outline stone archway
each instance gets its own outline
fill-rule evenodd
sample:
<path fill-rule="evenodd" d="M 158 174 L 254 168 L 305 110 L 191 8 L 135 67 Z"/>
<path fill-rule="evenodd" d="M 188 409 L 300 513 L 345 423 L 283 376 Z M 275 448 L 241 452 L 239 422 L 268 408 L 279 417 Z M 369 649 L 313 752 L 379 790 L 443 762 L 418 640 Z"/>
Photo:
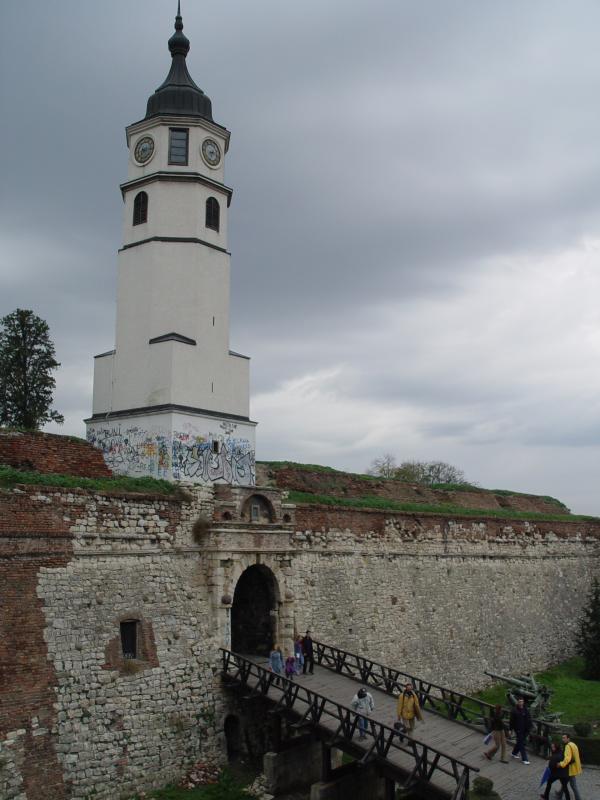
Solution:
<path fill-rule="evenodd" d="M 235 652 L 246 654 L 268 655 L 273 646 L 277 632 L 278 608 L 279 593 L 276 579 L 272 571 L 264 565 L 252 565 L 242 573 L 236 585 L 231 612 L 231 649 Z"/>

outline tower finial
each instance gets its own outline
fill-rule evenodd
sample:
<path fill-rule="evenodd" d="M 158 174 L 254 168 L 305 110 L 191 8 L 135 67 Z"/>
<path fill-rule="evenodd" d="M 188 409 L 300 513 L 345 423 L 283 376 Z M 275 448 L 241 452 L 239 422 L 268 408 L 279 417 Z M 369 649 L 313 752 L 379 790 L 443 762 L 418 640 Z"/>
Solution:
<path fill-rule="evenodd" d="M 186 57 L 190 49 L 190 42 L 183 32 L 183 24 L 181 14 L 181 0 L 177 1 L 177 14 L 175 18 L 175 31 L 168 41 L 168 47 L 172 57 L 171 67 L 166 79 L 148 100 L 146 118 L 150 118 L 159 114 L 185 114 L 212 120 L 211 101 L 194 82 L 189 74 L 186 64 Z"/>
<path fill-rule="evenodd" d="M 178 0 L 178 4 L 177 13 L 175 20 L 175 30 L 179 32 L 183 30 L 183 26 L 181 14 L 180 9 L 180 0 Z"/>

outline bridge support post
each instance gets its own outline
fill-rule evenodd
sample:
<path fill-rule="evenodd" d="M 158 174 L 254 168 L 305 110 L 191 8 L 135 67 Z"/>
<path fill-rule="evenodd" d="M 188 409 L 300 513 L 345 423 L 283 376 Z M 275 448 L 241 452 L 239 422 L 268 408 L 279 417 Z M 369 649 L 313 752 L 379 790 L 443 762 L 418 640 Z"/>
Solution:
<path fill-rule="evenodd" d="M 287 743 L 287 747 L 279 752 L 269 752 L 264 755 L 263 762 L 263 770 L 266 778 L 267 792 L 274 794 L 281 794 L 305 787 L 316 781 L 320 780 L 323 760 L 321 742 L 313 740 L 308 741 L 303 737 L 297 744 L 293 744 L 294 739 Z"/>
<path fill-rule="evenodd" d="M 328 781 L 330 778 L 332 769 L 331 762 L 331 748 L 324 743 L 322 743 L 321 750 L 321 757 L 322 755 L 321 764 L 321 772 L 320 777 L 321 781 Z"/>

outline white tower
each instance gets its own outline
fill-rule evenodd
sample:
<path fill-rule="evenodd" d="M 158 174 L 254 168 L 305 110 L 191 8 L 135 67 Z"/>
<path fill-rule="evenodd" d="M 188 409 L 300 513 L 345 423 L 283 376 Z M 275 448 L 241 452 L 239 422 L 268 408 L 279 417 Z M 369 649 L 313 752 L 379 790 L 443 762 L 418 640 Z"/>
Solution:
<path fill-rule="evenodd" d="M 146 117 L 126 128 L 129 157 L 128 179 L 121 186 L 124 203 L 123 245 L 119 252 L 116 336 L 115 350 L 95 356 L 93 414 L 86 422 L 88 440 L 102 450 L 107 463 L 116 473 L 151 476 L 204 483 L 219 482 L 252 486 L 255 478 L 255 424 L 249 418 L 249 358 L 229 350 L 230 255 L 227 248 L 227 214 L 232 192 L 224 183 L 224 160 L 231 133 L 212 119 L 211 101 L 191 79 L 185 62 L 189 47 L 178 8 L 174 33 L 168 44 L 173 63 L 165 81 L 148 100 Z"/>

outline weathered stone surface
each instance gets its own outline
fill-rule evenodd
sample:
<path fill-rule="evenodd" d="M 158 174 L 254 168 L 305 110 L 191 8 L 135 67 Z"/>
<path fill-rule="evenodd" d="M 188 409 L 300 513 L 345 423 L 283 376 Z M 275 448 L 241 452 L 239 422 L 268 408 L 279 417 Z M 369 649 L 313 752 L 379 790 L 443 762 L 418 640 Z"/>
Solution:
<path fill-rule="evenodd" d="M 463 690 L 482 685 L 484 668 L 515 670 L 543 667 L 573 653 L 579 613 L 600 556 L 600 526 L 594 523 L 509 521 L 309 507 L 291 509 L 269 493 L 271 520 L 243 518 L 244 505 L 259 489 L 214 492 L 211 488 L 188 487 L 189 501 L 156 495 L 127 495 L 22 486 L 0 495 L 0 568 L 1 614 L 0 796 L 15 800 L 94 797 L 107 800 L 179 779 L 196 761 L 224 759 L 223 728 L 231 702 L 220 687 L 220 646 L 229 645 L 231 606 L 238 580 L 247 567 L 259 564 L 273 576 L 277 597 L 272 619 L 274 636 L 289 650 L 294 633 L 311 628 L 313 636 Z M 144 643 L 134 663 L 128 666 L 119 649 L 120 621 L 137 619 Z M 199 537 L 193 534 L 198 518 L 212 520 Z M 282 522 L 284 513 L 294 514 L 295 523 Z"/>

